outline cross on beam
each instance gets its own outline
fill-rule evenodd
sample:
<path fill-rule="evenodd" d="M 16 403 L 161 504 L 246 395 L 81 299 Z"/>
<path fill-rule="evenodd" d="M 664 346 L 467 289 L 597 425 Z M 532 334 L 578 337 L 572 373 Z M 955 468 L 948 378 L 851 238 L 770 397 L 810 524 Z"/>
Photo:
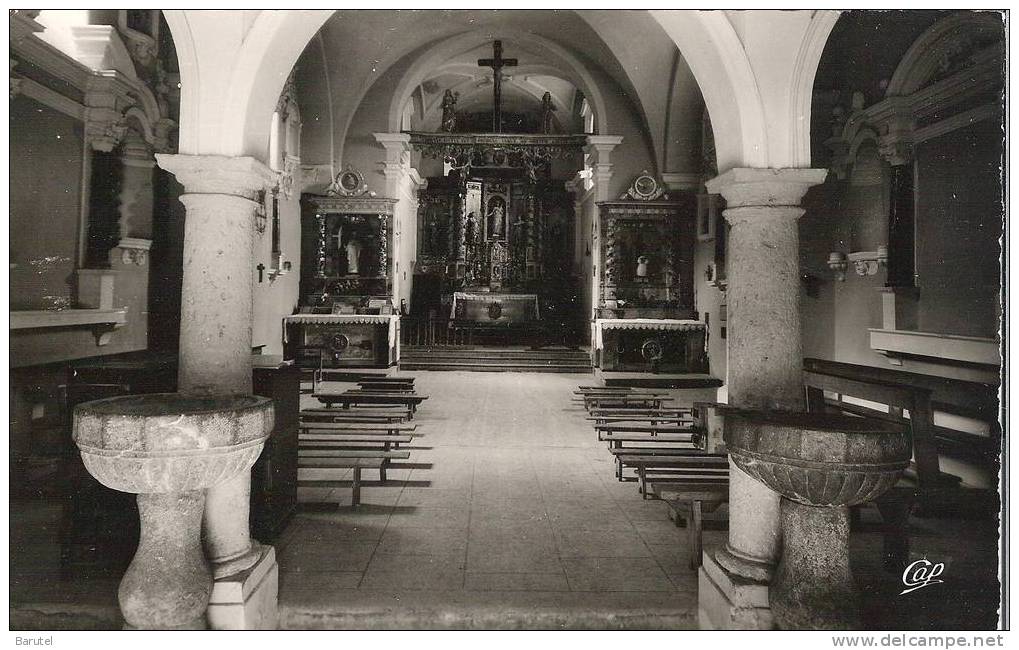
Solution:
<path fill-rule="evenodd" d="M 493 58 L 478 59 L 478 66 L 483 67 L 490 67 L 493 71 L 493 90 L 494 96 L 493 119 L 493 132 L 497 133 L 501 133 L 501 84 L 502 76 L 501 69 L 504 67 L 512 67 L 518 65 L 518 60 L 514 58 L 506 59 L 502 58 L 502 44 L 500 40 L 496 40 L 493 44 Z"/>

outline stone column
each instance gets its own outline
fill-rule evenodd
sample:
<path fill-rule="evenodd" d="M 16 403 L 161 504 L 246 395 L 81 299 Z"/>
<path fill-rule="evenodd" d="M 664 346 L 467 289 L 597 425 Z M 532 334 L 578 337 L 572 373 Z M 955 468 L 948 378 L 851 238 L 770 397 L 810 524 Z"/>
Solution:
<path fill-rule="evenodd" d="M 723 214 L 730 225 L 726 271 L 728 282 L 728 379 L 729 403 L 736 407 L 796 411 L 804 410 L 801 339 L 798 218 L 804 213 L 798 204 L 809 187 L 823 182 L 827 170 L 735 168 L 707 182 L 708 192 L 723 195 L 728 205 Z M 728 545 L 713 555 L 706 553 L 700 575 L 700 618 L 702 627 L 758 629 L 772 627 L 766 584 L 772 577 L 780 549 L 779 495 L 743 472 L 730 461 L 730 517 Z"/>
<path fill-rule="evenodd" d="M 589 135 L 584 149 L 585 159 L 584 164 L 585 170 L 590 167 L 595 202 L 610 200 L 609 187 L 612 177 L 612 165 L 610 161 L 611 152 L 623 141 L 623 136 L 607 136 Z M 601 253 L 601 245 L 600 214 L 596 208 L 593 214 L 593 235 L 591 244 L 593 269 L 591 290 L 592 294 L 591 323 L 591 355 L 593 365 L 598 363 L 599 351 L 596 346 L 597 336 L 594 324 L 599 303 L 599 288 L 604 271 Z"/>
<path fill-rule="evenodd" d="M 254 224 L 260 193 L 274 181 L 274 174 L 262 163 L 250 157 L 199 156 L 158 154 L 158 165 L 174 174 L 185 189 L 180 198 L 187 211 L 185 222 L 178 387 L 181 393 L 251 394 L 252 388 L 251 351 L 252 323 L 252 281 Z M 234 478 L 208 489 L 204 519 L 205 544 L 217 582 L 235 580 L 242 582 L 255 565 L 273 559 L 272 550 L 251 541 L 249 527 L 250 495 L 250 471 L 242 471 Z"/>

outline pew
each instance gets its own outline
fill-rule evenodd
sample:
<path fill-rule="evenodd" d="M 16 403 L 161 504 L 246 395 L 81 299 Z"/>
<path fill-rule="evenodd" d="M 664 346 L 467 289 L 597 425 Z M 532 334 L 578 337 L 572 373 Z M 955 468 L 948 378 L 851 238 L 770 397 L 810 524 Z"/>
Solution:
<path fill-rule="evenodd" d="M 612 423 L 599 423 L 594 425 L 594 428 L 600 435 L 603 431 L 610 434 L 615 433 L 644 433 L 653 436 L 660 434 L 678 434 L 691 433 L 698 437 L 700 432 L 691 425 L 671 425 L 644 423 L 624 422 L 614 422 Z"/>
<path fill-rule="evenodd" d="M 340 404 L 344 410 L 356 405 L 387 405 L 409 407 L 408 419 L 412 419 L 417 406 L 428 397 L 424 396 L 396 393 L 381 393 L 348 391 L 343 393 L 319 393 L 314 395 L 317 400 L 331 408 L 334 404 Z"/>
<path fill-rule="evenodd" d="M 636 434 L 599 432 L 599 441 L 609 442 L 609 449 L 619 449 L 626 448 L 641 449 L 647 447 L 634 445 L 624 445 L 624 443 L 648 443 L 660 448 L 662 444 L 677 443 L 676 448 L 695 448 L 699 437 L 696 432 L 681 434 L 674 434 L 664 433 L 656 435 L 644 434 Z"/>
<path fill-rule="evenodd" d="M 388 451 L 391 445 L 397 445 L 401 443 L 410 443 L 414 437 L 407 435 L 363 435 L 328 433 L 308 433 L 299 435 L 299 450 L 315 447 L 330 447 L 348 449 L 357 449 L 361 446 L 368 446 L 381 445 L 383 449 Z"/>
<path fill-rule="evenodd" d="M 696 448 L 688 449 L 671 448 L 665 449 L 631 449 L 610 449 L 616 459 L 617 467 L 617 479 L 624 480 L 622 473 L 625 467 L 635 468 L 639 492 L 646 500 L 648 496 L 646 487 L 648 475 L 659 476 L 668 476 L 675 480 L 695 480 L 716 479 L 721 476 L 727 477 L 729 469 L 727 454 L 710 454 Z"/>
<path fill-rule="evenodd" d="M 689 548 L 689 567 L 695 571 L 701 564 L 703 547 L 702 542 L 703 515 L 714 511 L 722 504 L 728 501 L 728 476 L 694 481 L 649 481 L 646 489 L 658 498 L 669 503 L 676 525 L 680 525 L 681 519 L 685 516 L 688 534 Z"/>
<path fill-rule="evenodd" d="M 614 405 L 618 407 L 632 407 L 637 406 L 656 409 L 661 408 L 663 402 L 673 401 L 673 398 L 660 394 L 648 394 L 636 393 L 600 395 L 588 395 L 583 398 L 584 406 L 589 411 L 593 408 L 602 408 L 608 405 Z"/>
<path fill-rule="evenodd" d="M 298 470 L 298 476 L 299 486 L 313 488 L 327 488 L 346 487 L 348 481 L 340 479 L 320 478 L 323 473 L 330 473 L 329 470 L 352 469 L 352 506 L 357 506 L 360 502 L 363 469 L 378 469 L 380 474 L 380 481 L 385 481 L 386 467 L 391 459 L 382 457 L 368 457 L 360 456 L 351 458 L 329 458 L 327 463 L 317 463 L 313 466 L 304 466 L 310 459 L 304 459 Z"/>
<path fill-rule="evenodd" d="M 344 422 L 369 424 L 374 423 L 396 423 L 405 422 L 407 415 L 395 412 L 385 413 L 364 413 L 360 410 L 352 412 L 333 409 L 325 409 L 332 412 L 322 413 L 301 412 L 301 422 Z"/>
<path fill-rule="evenodd" d="M 998 508 L 998 495 L 992 490 L 963 487 L 959 478 L 941 471 L 939 453 L 943 450 L 951 451 L 996 471 L 1001 432 L 998 423 L 997 387 L 992 385 L 894 370 L 808 358 L 804 360 L 804 380 L 808 411 L 836 410 L 897 423 L 909 428 L 913 438 L 914 462 L 897 485 L 875 501 L 884 523 L 884 561 L 886 570 L 900 572 L 909 558 L 908 518 L 916 506 L 920 516 L 946 515 L 967 516 L 987 514 Z M 988 423 L 990 435 L 986 437 L 936 426 L 933 419 L 935 410 Z M 844 397 L 856 398 L 889 406 L 888 413 L 843 401 Z M 836 400 L 826 400 L 825 392 L 836 394 Z M 909 411 L 908 419 L 902 411 Z"/>

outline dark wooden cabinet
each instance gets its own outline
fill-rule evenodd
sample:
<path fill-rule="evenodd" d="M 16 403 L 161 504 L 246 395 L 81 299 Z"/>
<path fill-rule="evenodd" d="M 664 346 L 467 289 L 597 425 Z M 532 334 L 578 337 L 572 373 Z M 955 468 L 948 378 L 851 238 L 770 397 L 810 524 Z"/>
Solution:
<path fill-rule="evenodd" d="M 85 469 L 70 437 L 71 421 L 67 418 L 67 444 L 69 451 L 64 473 L 67 486 L 65 510 L 61 524 L 62 566 L 66 578 L 84 575 L 121 575 L 126 568 L 138 544 L 138 518 L 135 495 L 114 491 L 98 483 Z M 270 544 L 285 526 L 296 508 L 297 474 L 297 444 L 299 409 L 299 370 L 294 364 L 283 362 L 280 357 L 256 355 L 253 359 L 253 393 L 274 399 L 275 427 L 252 471 L 250 519 L 253 537 Z M 175 391 L 177 387 L 177 359 L 174 355 L 134 354 L 84 360 L 70 364 L 67 387 L 67 409 L 69 414 L 76 403 L 120 395 Z"/>
<path fill-rule="evenodd" d="M 287 524 L 297 505 L 297 472 L 300 369 L 290 361 L 253 368 L 253 392 L 257 395 L 272 398 L 274 402 L 275 421 L 273 432 L 252 469 L 251 500 L 251 527 L 253 536 L 260 541 L 268 543 L 273 541 Z"/>

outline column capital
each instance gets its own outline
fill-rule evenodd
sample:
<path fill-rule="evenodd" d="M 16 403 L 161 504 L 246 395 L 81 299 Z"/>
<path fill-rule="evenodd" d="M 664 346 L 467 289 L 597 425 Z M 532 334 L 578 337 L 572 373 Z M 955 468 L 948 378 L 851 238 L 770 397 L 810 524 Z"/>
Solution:
<path fill-rule="evenodd" d="M 377 142 L 386 149 L 388 157 L 399 160 L 401 154 L 410 150 L 410 135 L 405 133 L 395 133 L 384 132 L 380 133 L 372 133 Z"/>
<path fill-rule="evenodd" d="M 198 155 L 166 154 L 156 153 L 155 157 L 160 167 L 174 174 L 179 182 L 184 185 L 186 194 L 215 194 L 235 196 L 255 200 L 259 192 L 273 185 L 276 179 L 275 175 L 263 162 L 251 157 L 232 157 L 213 155 Z"/>
<path fill-rule="evenodd" d="M 727 208 L 765 206 L 799 206 L 801 199 L 810 187 L 822 183 L 829 171 L 825 169 L 800 168 L 774 169 L 770 168 L 734 168 L 706 182 L 707 192 L 714 194 L 720 194 L 727 200 Z"/>
<path fill-rule="evenodd" d="M 590 154 L 594 153 L 598 155 L 598 162 L 604 163 L 608 163 L 609 154 L 623 141 L 623 136 L 597 135 L 589 135 L 587 138 L 587 143 L 584 148 L 584 152 Z"/>

